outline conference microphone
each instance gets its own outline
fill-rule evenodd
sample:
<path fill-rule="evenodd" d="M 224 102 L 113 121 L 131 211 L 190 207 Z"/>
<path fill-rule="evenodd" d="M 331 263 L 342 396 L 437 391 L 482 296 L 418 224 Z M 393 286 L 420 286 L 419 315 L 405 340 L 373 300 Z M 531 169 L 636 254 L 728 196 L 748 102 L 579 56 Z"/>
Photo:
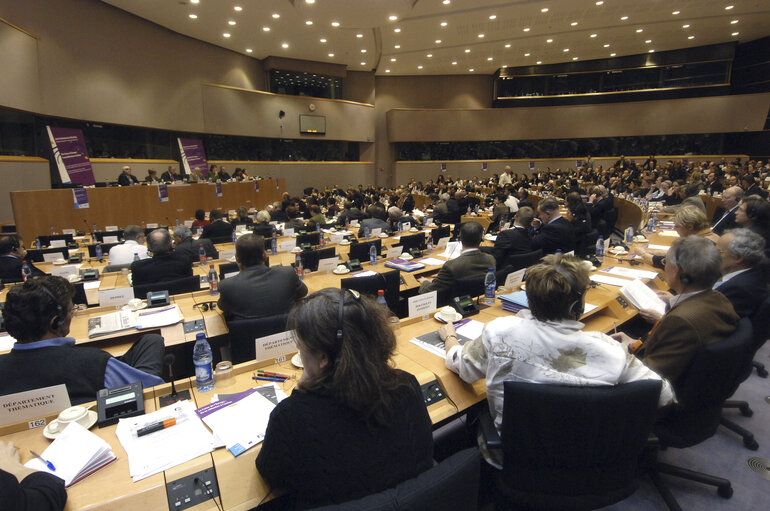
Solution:
<path fill-rule="evenodd" d="M 163 407 L 181 401 L 191 399 L 191 395 L 189 390 L 184 390 L 177 392 L 175 385 L 172 365 L 175 363 L 175 355 L 170 353 L 164 356 L 162 363 L 168 367 L 169 377 L 171 384 L 171 394 L 160 396 L 159 401 L 160 406 Z"/>
<path fill-rule="evenodd" d="M 171 383 L 171 389 L 172 391 L 171 396 L 176 396 L 177 392 L 175 386 L 173 372 L 173 365 L 175 361 L 175 355 L 170 353 L 165 355 L 163 360 L 163 364 L 167 366 L 169 371 L 169 376 Z"/>

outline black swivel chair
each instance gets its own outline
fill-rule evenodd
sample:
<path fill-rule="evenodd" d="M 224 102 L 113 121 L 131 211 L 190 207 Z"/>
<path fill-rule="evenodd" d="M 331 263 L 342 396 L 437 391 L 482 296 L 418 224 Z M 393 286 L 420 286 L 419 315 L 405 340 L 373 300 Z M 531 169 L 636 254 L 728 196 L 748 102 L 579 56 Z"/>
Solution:
<path fill-rule="evenodd" d="M 69 258 L 69 250 L 65 247 L 54 247 L 56 248 L 38 249 L 32 249 L 28 250 L 25 259 L 31 262 L 44 262 L 44 254 L 60 254 L 60 257 L 66 260 Z"/>
<path fill-rule="evenodd" d="M 514 272 L 515 271 L 526 268 L 535 264 L 544 256 L 542 249 L 538 249 L 538 250 L 526 253 L 509 255 L 505 257 L 502 263 L 502 267 L 512 267 Z"/>
<path fill-rule="evenodd" d="M 596 243 L 598 239 L 599 233 L 597 229 L 592 229 L 581 239 L 576 240 L 576 248 L 575 252 L 577 257 L 584 257 L 589 256 L 595 253 L 595 249 Z"/>
<path fill-rule="evenodd" d="M 124 230 L 118 230 L 116 231 L 107 231 L 97 232 L 93 233 L 94 236 L 99 243 L 103 243 L 105 237 L 117 237 L 118 241 L 124 241 Z"/>
<path fill-rule="evenodd" d="M 134 286 L 134 294 L 135 298 L 146 299 L 148 292 L 151 292 L 167 290 L 170 295 L 182 294 L 200 290 L 200 276 L 196 275 L 179 279 L 155 282 L 149 284 L 137 285 Z"/>
<path fill-rule="evenodd" d="M 494 474 L 498 491 L 496 509 L 515 508 L 546 510 L 588 510 L 618 502 L 632 494 L 637 489 L 638 459 L 644 449 L 656 415 L 661 387 L 660 380 L 643 380 L 614 386 L 584 387 L 510 381 L 504 382 L 504 403 L 501 439 L 489 415 L 482 415 L 481 428 L 490 450 L 503 450 L 503 469 Z"/>
<path fill-rule="evenodd" d="M 73 241 L 73 234 L 63 234 L 61 235 L 43 235 L 37 237 L 42 246 L 50 247 L 51 241 L 56 241 L 63 240 L 69 246 Z"/>
<path fill-rule="evenodd" d="M 260 338 L 285 331 L 287 322 L 288 314 L 280 314 L 282 315 L 269 316 L 262 318 L 230 320 L 227 323 L 229 334 L 229 345 L 231 356 L 231 361 L 236 364 L 252 360 L 254 360 L 256 355 L 255 344 L 254 340 Z"/>
<path fill-rule="evenodd" d="M 606 239 L 614 232 L 615 224 L 617 221 L 619 214 L 619 209 L 616 207 L 603 214 L 602 218 L 597 218 L 596 228 L 600 234 Z"/>
<path fill-rule="evenodd" d="M 346 503 L 315 508 L 312 511 L 433 511 L 437 510 L 448 511 L 475 511 L 477 507 L 477 500 L 480 478 L 480 454 L 477 448 L 469 448 L 456 453 L 416 477 L 403 482 L 393 488 Z"/>
<path fill-rule="evenodd" d="M 330 247 L 328 248 L 311 251 L 304 251 L 298 254 L 302 261 L 303 269 L 310 271 L 317 271 L 321 259 L 331 258 L 336 256 L 336 251 L 335 247 Z"/>
<path fill-rule="evenodd" d="M 239 272 L 239 267 L 237 263 L 223 263 L 218 265 L 219 271 L 219 279 L 221 280 L 225 279 L 225 275 L 231 273 Z"/>
<path fill-rule="evenodd" d="M 208 238 L 212 243 L 213 244 L 232 243 L 232 235 L 227 235 L 225 236 L 220 236 Z"/>
<path fill-rule="evenodd" d="M 378 255 L 379 256 L 381 252 L 381 239 L 375 239 L 377 240 L 364 241 L 357 243 L 352 243 L 349 247 L 349 260 L 357 259 L 362 263 L 369 261 L 369 253 L 371 244 L 374 244 Z"/>
<path fill-rule="evenodd" d="M 431 230 L 430 234 L 432 237 L 434 245 L 436 245 L 440 239 L 448 237 L 452 238 L 451 237 L 451 230 L 449 226 L 445 226 L 443 227 L 439 227 Z"/>
<path fill-rule="evenodd" d="M 378 290 L 383 289 L 385 292 L 385 299 L 389 308 L 394 314 L 399 315 L 400 270 L 392 270 L 375 275 L 363 277 L 353 277 L 340 280 L 340 287 L 343 289 L 352 289 L 360 293 L 374 295 L 376 298 Z"/>
<path fill-rule="evenodd" d="M 403 246 L 403 251 L 407 253 L 413 249 L 424 250 L 426 246 L 426 237 L 425 233 L 421 232 L 416 234 L 401 236 L 398 245 Z M 434 244 L 438 240 L 434 238 Z"/>
<path fill-rule="evenodd" d="M 103 257 L 107 257 L 110 250 L 113 247 L 121 243 L 100 243 L 102 250 Z M 95 253 L 96 245 L 94 244 L 87 245 L 88 249 L 89 257 L 94 259 L 96 256 L 96 251 Z"/>
<path fill-rule="evenodd" d="M 719 426 L 724 402 L 735 391 L 744 373 L 746 352 L 752 345 L 752 328 L 749 318 L 744 318 L 739 321 L 736 331 L 725 340 L 706 346 L 699 351 L 686 371 L 679 379 L 675 387 L 678 402 L 654 426 L 653 431 L 661 447 L 685 448 L 699 444 L 714 435 Z M 671 511 L 681 510 L 675 498 L 659 475 L 666 474 L 717 487 L 719 496 L 730 499 L 734 491 L 729 480 L 665 463 L 656 460 L 648 470 L 653 482 Z"/>
<path fill-rule="evenodd" d="M 744 362 L 744 371 L 740 382 L 745 381 L 752 373 L 754 368 L 753 357 L 766 341 L 770 330 L 770 297 L 763 302 L 750 319 L 752 324 L 753 336 L 753 343 L 751 347 L 747 352 Z M 745 447 L 751 450 L 757 450 L 759 446 L 752 433 L 734 422 L 726 418 L 723 413 L 720 421 L 721 425 L 741 436 Z M 743 416 L 750 417 L 754 414 L 747 401 L 735 401 L 729 400 L 724 403 L 723 409 L 738 409 Z"/>
<path fill-rule="evenodd" d="M 297 246 L 301 246 L 305 244 L 308 244 L 312 246 L 318 246 L 320 243 L 320 233 L 316 232 L 304 234 L 297 234 L 296 242 Z"/>

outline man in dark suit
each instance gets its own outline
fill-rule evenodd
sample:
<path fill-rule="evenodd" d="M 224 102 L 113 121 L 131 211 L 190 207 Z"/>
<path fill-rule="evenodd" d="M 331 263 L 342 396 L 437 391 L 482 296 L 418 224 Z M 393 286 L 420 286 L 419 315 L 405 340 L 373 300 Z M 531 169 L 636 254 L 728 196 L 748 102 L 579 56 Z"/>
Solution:
<path fill-rule="evenodd" d="M 420 283 L 419 293 L 426 293 L 438 290 L 439 302 L 447 298 L 453 287 L 456 279 L 485 274 L 489 268 L 496 268 L 495 258 L 491 255 L 480 251 L 479 247 L 483 238 L 484 228 L 477 222 L 466 222 L 461 225 L 459 236 L 462 246 L 461 255 L 455 259 L 446 262 L 432 281 L 424 277 L 419 279 Z"/>
<path fill-rule="evenodd" d="M 446 207 L 448 212 L 446 222 L 453 224 L 459 224 L 461 220 L 461 215 L 464 213 L 460 211 L 460 205 L 458 199 L 460 195 L 460 192 L 456 192 L 455 196 L 450 198 L 446 202 Z"/>
<path fill-rule="evenodd" d="M 724 191 L 721 200 L 722 206 L 715 211 L 711 232 L 721 235 L 727 230 L 739 227 L 735 219 L 736 211 L 744 194 L 743 189 L 738 186 L 733 186 Z"/>
<path fill-rule="evenodd" d="M 676 294 L 658 293 L 668 304 L 668 312 L 661 316 L 645 341 L 635 340 L 624 333 L 612 334 L 613 338 L 622 342 L 650 368 L 673 384 L 676 389 L 678 381 L 698 351 L 704 346 L 724 340 L 736 330 L 739 318 L 729 300 L 722 294 L 711 289 L 721 274 L 721 257 L 718 249 L 713 242 L 701 236 L 693 235 L 677 239 L 667 253 L 665 270 L 667 283 Z"/>
<path fill-rule="evenodd" d="M 23 263 L 27 253 L 23 240 L 18 235 L 12 234 L 0 238 L 0 280 L 6 283 L 19 282 L 23 281 L 22 270 Z M 39 276 L 46 275 L 43 271 L 35 267 L 32 263 L 28 261 L 31 272 L 31 276 Z"/>
<path fill-rule="evenodd" d="M 138 181 L 136 177 L 132 175 L 130 166 L 124 166 L 122 172 L 118 178 L 118 184 L 121 186 L 129 186 L 134 185 L 138 183 Z"/>
<path fill-rule="evenodd" d="M 707 181 L 706 185 L 704 189 L 708 195 L 713 195 L 716 193 L 723 193 L 724 187 L 718 178 L 716 172 L 712 171 L 707 175 Z"/>
<path fill-rule="evenodd" d="M 200 260 L 200 255 L 199 250 L 202 245 L 207 258 L 212 259 L 216 259 L 220 256 L 210 239 L 200 239 L 196 241 L 192 237 L 192 233 L 191 229 L 185 226 L 179 226 L 174 229 L 174 249 L 177 254 L 183 255 L 189 259 L 192 265 Z"/>
<path fill-rule="evenodd" d="M 240 270 L 239 275 L 223 280 L 220 284 L 220 296 L 218 305 L 228 319 L 243 319 L 264 317 L 287 313 L 296 302 L 307 294 L 307 287 L 297 276 L 294 270 L 288 266 L 266 267 L 267 256 L 263 237 L 245 233 L 236 241 L 236 261 Z"/>
<path fill-rule="evenodd" d="M 217 210 L 212 210 L 209 215 L 210 223 L 209 225 L 204 226 L 200 238 L 203 239 L 220 239 L 231 238 L 234 228 L 230 223 L 224 220 L 221 211 Z"/>
<path fill-rule="evenodd" d="M 171 183 L 175 181 L 182 180 L 182 176 L 178 173 L 175 166 L 172 165 L 168 167 L 167 172 L 164 172 L 161 176 L 162 181 Z"/>
<path fill-rule="evenodd" d="M 523 207 L 518 210 L 514 217 L 514 224 L 512 228 L 500 232 L 497 237 L 492 253 L 496 260 L 497 268 L 504 268 L 506 259 L 511 255 L 527 253 L 532 251 L 532 242 L 529 232 L 529 228 L 534 217 L 534 212 L 532 208 L 528 207 Z"/>
<path fill-rule="evenodd" d="M 736 312 L 740 317 L 752 316 L 760 305 L 768 296 L 768 273 L 763 263 L 764 259 L 765 241 L 762 236 L 745 228 L 729 230 L 718 239 L 717 246 L 722 256 L 722 276 L 713 288 L 728 298 Z"/>
<path fill-rule="evenodd" d="M 186 255 L 178 254 L 172 249 L 172 237 L 166 229 L 156 229 L 147 236 L 147 248 L 153 254 L 153 258 L 135 261 L 131 265 L 133 286 L 175 280 L 193 275 L 191 262 Z"/>
<path fill-rule="evenodd" d="M 535 250 L 542 249 L 545 255 L 550 254 L 560 250 L 565 253 L 575 250 L 575 237 L 573 229 L 569 221 L 562 217 L 559 212 L 559 206 L 556 200 L 552 197 L 548 197 L 539 201 L 538 208 L 538 214 L 541 225 L 538 230 L 532 238 L 531 246 L 531 250 Z"/>
<path fill-rule="evenodd" d="M 745 196 L 757 195 L 764 199 L 767 199 L 767 192 L 760 188 L 756 180 L 753 176 L 749 174 L 744 174 L 740 179 L 741 184 L 745 190 L 744 195 Z"/>
<path fill-rule="evenodd" d="M 596 185 L 593 189 L 587 204 L 591 218 L 593 226 L 598 227 L 600 221 L 605 220 L 608 213 L 614 209 L 614 199 L 607 189 L 607 188 L 602 185 Z M 610 232 L 614 226 L 609 226 Z"/>

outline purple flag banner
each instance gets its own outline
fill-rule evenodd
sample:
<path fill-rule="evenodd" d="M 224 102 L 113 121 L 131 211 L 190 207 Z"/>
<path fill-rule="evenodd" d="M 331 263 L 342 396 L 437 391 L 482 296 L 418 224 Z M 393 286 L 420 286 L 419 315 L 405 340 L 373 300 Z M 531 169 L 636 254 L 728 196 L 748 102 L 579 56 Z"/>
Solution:
<path fill-rule="evenodd" d="M 258 192 L 259 192 L 259 180 L 257 180 L 259 179 L 255 180 L 255 191 Z"/>
<path fill-rule="evenodd" d="M 158 191 L 159 201 L 162 202 L 168 202 L 168 188 L 167 184 L 159 184 L 158 187 Z"/>
<path fill-rule="evenodd" d="M 87 189 L 83 188 L 79 188 L 77 189 L 73 189 L 73 193 L 74 205 L 75 209 L 84 209 L 89 208 L 88 196 Z"/>
<path fill-rule="evenodd" d="M 486 172 L 488 167 L 488 163 L 486 162 L 482 162 L 481 167 L 482 172 Z"/>
<path fill-rule="evenodd" d="M 193 139 L 188 139 L 178 138 L 182 162 L 182 172 L 186 175 L 190 175 L 197 169 L 204 178 L 208 177 L 208 166 L 205 151 L 201 140 Z"/>
<path fill-rule="evenodd" d="M 222 191 L 222 183 L 220 182 L 216 182 L 215 185 L 216 195 L 217 197 L 221 197 L 223 196 Z"/>
<path fill-rule="evenodd" d="M 579 168 L 583 166 L 583 160 L 576 160 L 576 167 Z"/>
<path fill-rule="evenodd" d="M 441 163 L 441 172 L 446 172 L 447 168 L 447 164 L 445 163 Z"/>
<path fill-rule="evenodd" d="M 74 183 L 86 186 L 94 185 L 95 181 L 93 171 L 82 132 L 78 129 L 61 128 L 46 126 L 54 157 L 62 183 Z"/>
<path fill-rule="evenodd" d="M 534 161 L 530 161 L 529 164 L 529 168 L 530 170 L 534 170 L 535 168 L 535 163 Z"/>

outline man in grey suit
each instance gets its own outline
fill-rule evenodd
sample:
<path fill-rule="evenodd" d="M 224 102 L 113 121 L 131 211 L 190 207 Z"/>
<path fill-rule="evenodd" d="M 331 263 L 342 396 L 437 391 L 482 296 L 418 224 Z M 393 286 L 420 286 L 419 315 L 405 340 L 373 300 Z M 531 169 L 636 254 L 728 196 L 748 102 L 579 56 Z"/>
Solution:
<path fill-rule="evenodd" d="M 483 239 L 484 229 L 478 222 L 471 221 L 461 224 L 459 236 L 462 245 L 462 251 L 460 256 L 445 263 L 435 278 L 431 281 L 425 278 L 419 279 L 421 283 L 419 293 L 426 293 L 438 290 L 439 302 L 448 297 L 456 280 L 460 278 L 482 275 L 487 272 L 489 268 L 496 268 L 495 258 L 491 255 L 480 251 L 479 247 Z"/>
<path fill-rule="evenodd" d="M 202 245 L 207 258 L 216 259 L 219 257 L 217 249 L 214 246 L 210 239 L 206 239 L 202 238 L 196 241 L 192 237 L 192 233 L 191 229 L 185 226 L 177 226 L 173 232 L 174 244 L 175 252 L 190 259 L 191 263 L 199 262 L 200 258 L 199 250 Z"/>
<path fill-rule="evenodd" d="M 221 281 L 219 290 L 220 294 L 218 305 L 225 314 L 226 319 L 244 319 L 264 317 L 287 313 L 297 300 L 307 295 L 307 287 L 297 276 L 293 269 L 287 266 L 266 267 L 267 258 L 262 237 L 251 234 L 246 234 L 237 239 L 236 246 L 236 261 L 241 272 L 237 275 Z"/>

